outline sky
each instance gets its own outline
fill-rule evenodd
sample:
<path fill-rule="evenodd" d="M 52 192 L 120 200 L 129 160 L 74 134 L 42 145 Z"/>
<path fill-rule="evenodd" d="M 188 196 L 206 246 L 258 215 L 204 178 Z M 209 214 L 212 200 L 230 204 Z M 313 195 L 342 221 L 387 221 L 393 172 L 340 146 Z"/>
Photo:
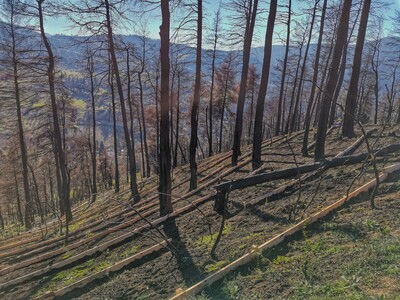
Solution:
<path fill-rule="evenodd" d="M 47 18 L 45 24 L 46 31 L 50 34 L 59 34 L 72 35 L 77 34 L 77 31 L 70 28 L 71 25 L 65 17 L 61 17 L 57 18 Z M 158 39 L 159 37 L 159 27 L 161 23 L 161 20 L 158 7 L 145 18 L 147 19 L 148 33 L 148 37 Z M 204 23 L 211 26 L 214 18 L 215 13 L 220 5 L 220 1 L 214 0 L 204 1 L 203 7 L 204 5 L 205 18 Z M 258 20 L 255 36 L 259 38 L 255 41 L 256 46 L 263 44 L 263 39 L 266 29 L 261 22 L 266 23 L 267 13 L 268 9 L 265 1 L 261 1 L 260 8 L 265 10 L 262 14 L 264 13 L 263 20 Z M 382 14 L 387 18 L 394 16 L 396 10 L 400 10 L 400 0 L 382 0 L 389 7 Z M 307 7 L 307 2 L 310 8 L 312 8 L 312 1 L 308 1 L 292 0 L 293 11 L 298 11 L 303 7 Z M 224 9 L 229 1 L 227 0 L 223 0 L 221 5 L 223 18 L 223 27 L 227 27 L 226 21 L 228 12 Z M 138 34 L 135 30 L 135 25 L 132 24 L 128 27 L 132 27 L 132 30 L 126 29 L 117 33 L 128 34 Z M 390 35 L 391 27 L 391 22 L 386 21 L 384 27 L 384 36 Z M 283 25 L 276 25 L 275 31 L 279 30 L 280 26 L 283 30 Z M 277 2 L 278 4 L 282 2 L 282 0 Z M 258 19 L 260 19 L 261 15 L 258 15 Z M 372 1 L 372 5 L 374 5 L 374 1 Z M 322 6 L 322 1 L 320 1 L 320 2 Z M 135 19 L 139 19 L 136 16 Z"/>

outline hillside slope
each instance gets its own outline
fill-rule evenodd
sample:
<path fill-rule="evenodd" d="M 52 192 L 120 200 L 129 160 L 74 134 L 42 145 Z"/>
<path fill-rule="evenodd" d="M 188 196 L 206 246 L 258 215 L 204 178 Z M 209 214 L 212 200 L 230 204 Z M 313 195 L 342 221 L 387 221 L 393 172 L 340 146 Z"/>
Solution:
<path fill-rule="evenodd" d="M 246 146 L 237 167 L 230 167 L 230 152 L 217 155 L 199 163 L 199 189 L 188 193 L 189 170 L 187 165 L 173 172 L 173 194 L 175 214 L 165 218 L 158 217 L 157 177 L 152 177 L 139 185 L 143 201 L 132 206 L 123 192 L 114 196 L 111 192 L 104 194 L 89 210 L 85 204 L 76 209 L 76 218 L 70 229 L 70 239 L 67 246 L 50 223 L 45 239 L 38 228 L 31 233 L 0 241 L 0 299 L 54 298 L 57 294 L 62 299 L 167 299 L 179 288 L 184 289 L 207 277 L 249 251 L 254 244 L 258 245 L 275 236 L 307 216 L 334 202 L 344 194 L 355 177 L 351 191 L 374 177 L 370 164 L 358 163 L 327 169 L 296 184 L 292 177 L 267 182 L 229 193 L 225 227 L 214 257 L 209 254 L 220 227 L 221 217 L 213 209 L 214 185 L 250 176 L 251 170 L 251 148 Z M 377 203 L 383 210 L 369 210 L 366 198 L 360 198 L 353 215 L 334 214 L 297 236 L 292 243 L 263 253 L 258 260 L 204 292 L 204 297 L 215 299 L 246 299 L 254 297 L 276 297 L 335 296 L 338 291 L 330 292 L 328 287 L 343 283 L 332 281 L 332 277 L 345 276 L 346 280 L 357 280 L 357 269 L 344 273 L 340 270 L 323 273 L 319 271 L 311 258 L 321 262 L 325 259 L 326 268 L 331 271 L 339 254 L 351 252 L 345 246 L 353 236 L 352 228 L 366 234 L 355 238 L 354 243 L 362 241 L 369 245 L 372 259 L 374 253 L 374 233 L 387 239 L 387 245 L 393 252 L 389 263 L 398 264 L 398 246 L 391 237 L 398 233 L 398 207 L 394 206 L 398 188 L 398 174 L 387 184 L 381 184 L 381 190 L 394 199 L 386 202 L 379 197 Z M 272 172 L 312 163 L 313 159 L 300 157 L 302 135 L 300 131 L 288 137 L 280 137 L 265 141 L 263 145 L 263 168 L 257 172 Z M 338 129 L 334 129 L 327 139 L 327 157 L 332 158 L 353 144 L 356 140 L 342 140 Z M 382 135 L 378 127 L 371 135 L 370 142 L 379 137 L 376 148 L 400 143 L 399 126 L 385 129 Z M 399 151 L 378 158 L 378 169 L 400 162 Z M 366 257 L 356 244 L 350 261 L 356 263 L 355 257 Z M 112 267 L 128 258 L 133 259 L 116 272 Z M 288 183 L 290 187 L 272 197 L 267 195 Z M 378 295 L 379 291 L 365 288 L 360 295 Z M 291 272 L 286 279 L 281 279 L 279 267 Z M 395 275 L 387 280 L 398 278 L 398 267 L 390 270 Z M 364 144 L 354 154 L 366 152 Z M 153 249 L 150 255 L 141 254 L 148 249 Z M 354 205 L 350 204 L 346 209 L 352 211 Z M 343 239 L 335 236 L 343 231 Z M 349 222 L 349 232 L 343 222 Z M 398 293 L 394 288 L 388 295 Z M 274 286 L 266 291 L 272 281 Z M 364 288 L 360 283 L 357 288 Z"/>

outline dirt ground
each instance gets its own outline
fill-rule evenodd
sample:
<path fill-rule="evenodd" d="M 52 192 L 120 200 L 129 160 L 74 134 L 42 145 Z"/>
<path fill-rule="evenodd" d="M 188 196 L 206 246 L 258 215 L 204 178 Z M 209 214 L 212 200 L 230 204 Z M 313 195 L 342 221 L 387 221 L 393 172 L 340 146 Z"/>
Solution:
<path fill-rule="evenodd" d="M 91 274 L 101 266 L 107 266 L 117 262 L 128 255 L 149 247 L 168 237 L 173 239 L 173 248 L 160 251 L 146 257 L 103 279 L 95 281 L 82 289 L 75 290 L 59 299 L 166 299 L 173 295 L 177 289 L 191 286 L 249 251 L 254 244 L 258 245 L 275 236 L 303 218 L 334 202 L 344 195 L 353 181 L 352 191 L 374 177 L 371 165 L 354 164 L 330 169 L 310 180 L 303 182 L 273 201 L 256 201 L 275 188 L 287 183 L 293 179 L 278 180 L 231 192 L 229 196 L 228 214 L 221 240 L 214 257 L 209 254 L 219 229 L 222 217 L 213 211 L 213 201 L 208 201 L 191 212 L 182 215 L 153 230 L 136 235 L 124 243 L 66 269 L 20 285 L 0 295 L 3 299 L 24 299 L 66 286 L 78 278 Z M 381 295 L 394 298 L 400 295 L 400 245 L 399 240 L 400 194 L 399 173 L 389 181 L 381 185 L 376 200 L 380 209 L 370 210 L 368 196 L 361 197 L 315 225 L 309 227 L 286 243 L 260 254 L 254 262 L 234 272 L 199 295 L 197 299 L 242 299 L 291 298 L 296 299 L 323 298 L 364 299 L 369 296 L 377 297 Z M 277 170 L 313 162 L 312 157 L 304 158 L 299 155 L 294 159 L 292 152 L 301 153 L 301 135 L 288 143 L 284 140 L 264 149 L 264 171 Z M 341 140 L 339 130 L 334 130 L 328 140 L 326 150 L 328 157 L 332 157 L 352 144 L 356 139 Z M 203 163 L 203 171 L 199 178 L 204 178 L 204 183 L 219 177 L 222 171 L 228 169 L 230 158 L 216 165 Z M 184 195 L 188 190 L 188 169 L 175 172 L 175 186 L 174 195 Z M 146 222 L 142 221 L 137 224 L 76 249 L 67 255 L 72 255 L 136 228 Z M 18 276 L 64 259 L 65 255 L 27 267 L 5 277 L 1 281 Z M 215 193 L 212 184 L 193 196 L 178 200 L 173 208 L 182 207 L 202 196 Z M 399 142 L 400 138 L 392 132 L 399 132 L 399 128 L 388 128 L 380 139 L 381 146 Z M 250 172 L 251 162 L 220 180 L 226 181 L 242 178 Z M 398 152 L 378 162 L 378 168 L 400 162 Z M 149 220 L 155 220 L 159 215 L 150 215 Z M 364 152 L 366 147 L 361 147 L 356 153 Z M 379 131 L 372 136 L 372 141 L 379 135 Z M 156 184 L 150 182 L 147 189 Z"/>

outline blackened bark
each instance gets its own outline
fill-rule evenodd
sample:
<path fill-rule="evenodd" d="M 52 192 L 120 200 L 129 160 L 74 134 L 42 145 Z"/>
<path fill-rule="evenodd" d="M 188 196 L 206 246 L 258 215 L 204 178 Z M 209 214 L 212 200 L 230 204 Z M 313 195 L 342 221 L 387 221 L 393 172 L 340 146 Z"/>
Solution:
<path fill-rule="evenodd" d="M 87 70 L 89 75 L 90 83 L 90 88 L 92 115 L 92 143 L 91 148 L 92 170 L 92 178 L 91 191 L 92 197 L 91 201 L 93 204 L 96 200 L 97 194 L 97 156 L 96 133 L 96 105 L 95 98 L 94 75 L 94 68 L 93 53 L 90 51 L 88 51 L 87 64 Z"/>
<path fill-rule="evenodd" d="M 362 11 L 357 39 L 354 56 L 353 63 L 353 68 L 346 100 L 345 112 L 344 117 L 342 131 L 342 136 L 350 138 L 354 136 L 354 127 L 356 107 L 357 102 L 356 101 L 357 97 L 358 85 L 359 78 L 361 65 L 363 48 L 368 20 L 369 13 L 371 2 L 371 0 L 365 0 Z"/>
<path fill-rule="evenodd" d="M 111 94 L 112 104 L 113 126 L 113 136 L 114 158 L 114 189 L 116 193 L 118 193 L 120 189 L 120 177 L 119 170 L 118 149 L 118 141 L 117 122 L 116 109 L 115 96 L 113 72 L 111 67 L 110 65 L 109 76 L 109 83 Z"/>
<path fill-rule="evenodd" d="M 24 126 L 23 128 L 22 115 L 20 93 L 19 81 L 18 62 L 18 57 L 16 43 L 15 21 L 14 19 L 15 15 L 14 6 L 12 6 L 10 13 L 10 34 L 12 42 L 12 57 L 13 73 L 14 87 L 16 106 L 17 119 L 18 127 L 18 134 L 21 158 L 22 171 L 23 177 L 24 196 L 25 202 L 25 229 L 31 229 L 32 227 L 31 221 L 32 217 L 32 201 L 30 195 L 30 190 L 28 174 L 28 156 L 25 141 Z M 18 214 L 21 223 L 22 221 L 22 217 L 20 201 L 18 196 Z"/>
<path fill-rule="evenodd" d="M 218 9 L 218 10 L 215 17 L 214 32 L 214 39 L 212 56 L 211 73 L 211 84 L 210 91 L 209 112 L 209 136 L 208 134 L 209 139 L 208 141 L 209 145 L 208 150 L 208 155 L 211 156 L 213 155 L 213 94 L 214 90 L 215 74 L 215 68 L 216 52 L 218 39 L 218 35 L 220 16 L 220 9 Z"/>
<path fill-rule="evenodd" d="M 325 144 L 329 113 L 330 106 L 333 95 L 337 81 L 338 77 L 338 71 L 337 66 L 339 65 L 341 57 L 343 51 L 343 47 L 346 41 L 348 31 L 349 23 L 349 18 L 352 0 L 344 0 L 341 17 L 337 31 L 337 37 L 330 69 L 327 84 L 321 102 L 321 108 L 319 117 L 317 134 L 314 158 L 316 160 L 320 160 L 324 159 L 325 153 Z"/>
<path fill-rule="evenodd" d="M 197 170 L 196 155 L 196 151 L 198 144 L 198 111 L 200 99 L 201 70 L 201 66 L 202 28 L 203 15 L 202 14 L 202 0 L 197 0 L 197 32 L 196 55 L 196 72 L 193 101 L 191 113 L 191 136 L 189 153 L 190 155 L 189 159 L 190 163 L 190 171 L 191 175 L 190 180 L 190 190 L 197 188 Z"/>
<path fill-rule="evenodd" d="M 309 34 L 303 60 L 303 63 L 300 75 L 299 85 L 296 98 L 294 111 L 292 121 L 291 119 L 290 130 L 291 132 L 295 131 L 295 127 L 296 121 L 298 117 L 300 114 L 298 110 L 299 106 L 301 93 L 302 93 L 303 81 L 305 71 L 307 62 L 308 54 L 309 49 L 311 41 L 313 29 L 316 15 L 317 8 L 319 1 L 320 0 L 316 0 L 314 7 L 311 21 Z M 301 113 L 301 108 L 300 111 Z"/>
<path fill-rule="evenodd" d="M 287 27 L 286 44 L 285 53 L 281 78 L 280 89 L 278 104 L 277 118 L 275 128 L 275 136 L 278 136 L 281 132 L 282 123 L 283 123 L 282 111 L 284 111 L 283 106 L 284 93 L 285 81 L 287 65 L 288 57 L 290 46 L 290 33 L 291 11 L 291 0 L 289 0 L 288 3 L 288 14 Z"/>
<path fill-rule="evenodd" d="M 233 144 L 232 165 L 236 165 L 238 160 L 239 155 L 241 154 L 240 147 L 242 133 L 244 104 L 245 100 L 247 83 L 248 72 L 250 56 L 252 39 L 254 30 L 257 11 L 258 5 L 258 0 L 249 0 L 250 5 L 246 21 L 246 27 L 244 36 L 243 53 L 243 59 L 241 77 L 240 87 L 237 106 L 234 135 L 233 138 Z"/>
<path fill-rule="evenodd" d="M 257 169 L 262 165 L 261 156 L 262 132 L 262 127 L 264 112 L 264 105 L 267 92 L 270 68 L 272 45 L 272 40 L 277 7 L 277 0 L 271 0 L 266 33 L 264 51 L 264 59 L 263 64 L 262 75 L 260 85 L 260 89 L 257 101 L 256 112 L 254 124 L 253 150 L 252 155 L 252 166 L 253 170 Z"/>
<path fill-rule="evenodd" d="M 374 119 L 374 124 L 377 124 L 378 119 L 379 101 L 379 73 L 378 69 L 380 57 L 380 45 L 381 41 L 379 36 L 375 42 L 372 59 L 371 62 L 371 67 L 374 74 L 374 89 L 375 103 L 374 112 L 375 110 Z"/>
<path fill-rule="evenodd" d="M 146 55 L 146 44 L 145 42 L 146 40 L 144 36 L 142 39 L 142 49 L 141 68 L 138 74 L 139 91 L 139 95 L 141 110 L 142 127 L 143 133 L 143 141 L 145 156 L 145 170 L 143 170 L 145 177 L 149 177 L 151 173 L 148 147 L 147 138 L 147 131 L 145 115 L 144 106 L 144 97 L 142 79 L 142 75 L 144 71 L 145 67 Z"/>
<path fill-rule="evenodd" d="M 125 101 L 123 93 L 122 81 L 121 80 L 116 56 L 115 49 L 113 34 L 111 22 L 111 15 L 109 1 L 105 0 L 104 2 L 106 10 L 106 22 L 108 42 L 108 49 L 110 54 L 111 60 L 119 97 L 121 113 L 125 140 L 129 159 L 129 170 L 131 179 L 130 182 L 130 186 L 133 200 L 136 202 L 140 200 L 140 196 L 138 191 L 136 175 L 136 165 L 134 159 L 134 155 L 128 127 L 127 114 L 125 105 Z"/>
<path fill-rule="evenodd" d="M 312 109 L 314 102 L 315 92 L 318 78 L 319 62 L 322 42 L 324 30 L 325 17 L 327 4 L 327 0 L 324 0 L 321 16 L 319 35 L 314 65 L 314 71 L 311 91 L 307 108 L 304 124 L 304 128 L 305 132 L 304 134 L 302 148 L 302 152 L 303 156 L 308 156 L 308 139 L 311 119 L 311 115 Z"/>
<path fill-rule="evenodd" d="M 61 190 L 60 198 L 65 208 L 67 223 L 72 220 L 72 214 L 69 196 L 69 178 L 67 169 L 65 152 L 62 145 L 62 141 L 57 105 L 55 87 L 55 60 L 49 40 L 47 38 L 44 28 L 43 4 L 44 0 L 37 0 L 41 38 L 45 46 L 48 58 L 47 75 L 48 79 L 50 96 L 53 124 L 53 133 L 56 161 L 59 165 L 61 183 L 60 192 Z"/>
<path fill-rule="evenodd" d="M 170 17 L 169 4 L 169 0 L 161 0 L 161 5 L 162 23 L 160 27 L 160 36 L 161 46 L 160 51 L 161 73 L 161 104 L 160 133 L 160 164 L 159 189 L 160 215 L 163 216 L 168 214 L 173 211 L 171 200 L 171 155 L 169 141 L 169 75 L 170 71 L 169 60 Z"/>
<path fill-rule="evenodd" d="M 175 136 L 176 134 L 175 143 L 174 153 L 173 162 L 173 168 L 176 168 L 178 164 L 177 160 L 178 156 L 179 135 L 180 112 L 180 97 L 181 79 L 181 75 L 180 71 L 178 71 L 177 78 L 178 82 L 176 100 L 176 123 Z"/>

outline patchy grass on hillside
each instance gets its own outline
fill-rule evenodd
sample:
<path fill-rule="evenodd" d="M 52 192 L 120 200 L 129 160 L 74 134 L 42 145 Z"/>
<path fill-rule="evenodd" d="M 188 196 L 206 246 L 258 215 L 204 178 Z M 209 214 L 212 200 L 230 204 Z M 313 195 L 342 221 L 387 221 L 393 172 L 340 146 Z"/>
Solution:
<path fill-rule="evenodd" d="M 391 182 L 382 184 L 380 188 L 380 194 L 376 199 L 380 209 L 372 211 L 366 197 L 359 203 L 351 203 L 332 215 L 326 220 L 320 222 L 308 228 L 289 242 L 266 251 L 259 255 L 255 262 L 233 273 L 201 294 L 196 299 L 348 299 L 400 299 L 400 225 L 399 221 L 400 213 L 400 175 L 399 172 Z"/>

